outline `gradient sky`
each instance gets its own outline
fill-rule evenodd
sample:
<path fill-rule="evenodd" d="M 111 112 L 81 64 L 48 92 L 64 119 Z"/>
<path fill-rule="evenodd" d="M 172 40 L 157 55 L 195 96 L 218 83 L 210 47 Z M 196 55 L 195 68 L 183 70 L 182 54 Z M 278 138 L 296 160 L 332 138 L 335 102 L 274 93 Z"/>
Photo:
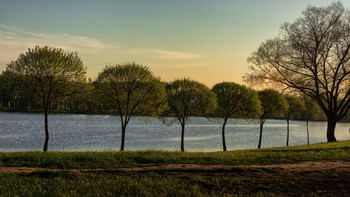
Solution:
<path fill-rule="evenodd" d="M 90 0 L 61 0 L 57 1 L 49 0 L 0 0 L 0 71 L 4 70 L 9 62 L 16 59 L 18 55 L 37 45 L 42 46 L 46 45 L 62 48 L 69 51 L 77 51 L 88 70 L 88 76 L 94 79 L 107 64 L 115 64 L 135 61 L 134 62 L 147 66 L 158 76 L 167 81 L 185 77 L 197 80 L 209 86 L 222 81 L 231 81 L 242 83 L 242 76 L 249 71 L 247 59 L 264 40 L 278 36 L 280 25 L 285 22 L 291 22 L 302 16 L 302 12 L 308 5 L 321 6 L 329 5 L 332 1 L 324 0 L 213 0 L 119 0 L 102 1 Z M 343 0 L 343 6 L 350 9 L 350 1 Z"/>

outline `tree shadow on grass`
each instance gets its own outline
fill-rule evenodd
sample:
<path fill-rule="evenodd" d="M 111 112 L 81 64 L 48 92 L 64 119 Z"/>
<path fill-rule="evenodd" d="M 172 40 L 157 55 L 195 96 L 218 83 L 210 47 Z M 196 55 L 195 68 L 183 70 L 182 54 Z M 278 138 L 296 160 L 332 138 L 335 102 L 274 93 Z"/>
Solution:
<path fill-rule="evenodd" d="M 45 170 L 41 171 L 37 171 L 26 174 L 21 174 L 19 175 L 25 177 L 29 177 L 46 178 L 51 178 L 64 177 L 68 176 L 68 172 L 62 171 L 54 171 Z"/>
<path fill-rule="evenodd" d="M 294 149 L 280 150 L 264 149 L 251 150 L 251 152 L 264 152 L 279 153 L 296 152 L 314 152 L 329 151 L 342 150 L 346 150 L 344 151 L 350 150 L 350 147 L 343 147 L 339 148 L 324 148 L 308 149 Z"/>

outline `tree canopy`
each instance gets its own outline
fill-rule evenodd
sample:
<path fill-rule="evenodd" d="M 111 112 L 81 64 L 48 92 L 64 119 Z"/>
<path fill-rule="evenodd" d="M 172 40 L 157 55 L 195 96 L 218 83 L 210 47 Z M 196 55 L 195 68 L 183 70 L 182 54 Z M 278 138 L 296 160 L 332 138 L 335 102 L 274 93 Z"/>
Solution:
<path fill-rule="evenodd" d="M 77 92 L 77 83 L 86 81 L 86 68 L 76 52 L 66 52 L 62 49 L 45 46 L 43 47 L 37 46 L 34 48 L 29 50 L 24 54 L 20 54 L 16 61 L 13 61 L 8 64 L 4 75 L 10 82 L 12 86 L 23 92 L 33 92 L 41 101 L 44 109 L 45 121 L 45 136 L 46 136 L 43 150 L 47 152 L 49 136 L 48 127 L 48 109 L 53 100 L 71 95 Z"/>
<path fill-rule="evenodd" d="M 287 139 L 286 146 L 289 146 L 289 138 L 290 134 L 289 121 L 292 115 L 299 112 L 299 113 L 303 113 L 304 110 L 305 112 L 305 105 L 302 99 L 298 98 L 300 97 L 286 95 L 285 98 L 287 100 L 288 104 L 288 106 L 285 111 L 285 118 L 287 121 Z"/>
<path fill-rule="evenodd" d="M 124 151 L 126 127 L 132 116 L 136 115 L 143 116 L 156 116 L 166 109 L 166 94 L 164 85 L 159 78 L 154 76 L 152 72 L 147 67 L 133 63 L 127 63 L 125 64 L 118 64 L 114 66 L 106 66 L 99 74 L 95 82 L 96 94 L 99 98 L 100 102 L 117 112 L 120 118 L 122 128 L 121 151 Z"/>
<path fill-rule="evenodd" d="M 215 109 L 214 116 L 219 117 L 223 119 L 222 132 L 223 150 L 226 151 L 225 132 L 225 126 L 230 118 L 254 118 L 259 116 L 261 109 L 260 101 L 257 92 L 246 87 L 233 82 L 222 82 L 214 85 L 212 89 L 216 94 L 217 98 L 217 108 Z"/>
<path fill-rule="evenodd" d="M 309 120 L 314 120 L 320 117 L 321 110 L 319 106 L 320 105 L 317 105 L 316 101 L 313 100 L 307 97 L 304 97 L 303 99 L 304 101 L 305 109 L 302 114 L 302 116 L 306 121 L 307 138 L 307 142 L 308 146 L 310 144 L 309 135 Z"/>
<path fill-rule="evenodd" d="M 262 138 L 263 126 L 265 122 L 267 119 L 277 115 L 282 115 L 284 111 L 288 108 L 288 103 L 282 94 L 281 94 L 275 90 L 270 89 L 266 89 L 258 92 L 262 108 L 262 111 L 259 117 L 260 123 L 260 134 L 258 148 L 261 148 L 261 142 Z"/>
<path fill-rule="evenodd" d="M 185 78 L 183 79 L 176 80 L 166 85 L 166 89 L 168 101 L 169 108 L 164 114 L 165 117 L 175 117 L 180 123 L 182 128 L 181 141 L 181 151 L 184 151 L 184 138 L 185 126 L 186 122 L 190 116 L 204 116 L 211 112 L 215 109 L 216 105 L 216 97 L 214 93 L 210 89 L 204 85 L 196 81 Z"/>
<path fill-rule="evenodd" d="M 349 19 L 350 11 L 344 8 L 340 1 L 325 7 L 319 7 L 309 6 L 303 12 L 303 17 L 298 18 L 295 22 L 283 24 L 281 28 L 281 36 L 268 40 L 260 45 L 259 49 L 247 60 L 251 63 L 251 67 L 252 72 L 246 76 L 246 80 L 252 82 L 270 83 L 270 82 L 282 84 L 287 88 L 298 91 L 316 100 L 328 118 L 327 138 L 329 142 L 336 141 L 334 133 L 336 122 L 340 120 L 346 115 L 350 108 L 350 46 L 350 21 Z"/>

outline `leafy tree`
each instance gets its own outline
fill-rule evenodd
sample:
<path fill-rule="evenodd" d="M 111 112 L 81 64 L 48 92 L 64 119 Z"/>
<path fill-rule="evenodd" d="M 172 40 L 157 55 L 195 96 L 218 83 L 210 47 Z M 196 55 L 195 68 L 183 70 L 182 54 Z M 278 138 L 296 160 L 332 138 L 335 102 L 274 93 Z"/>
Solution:
<path fill-rule="evenodd" d="M 259 117 L 260 125 L 260 134 L 258 147 L 260 150 L 261 146 L 262 134 L 263 130 L 263 126 L 266 120 L 282 113 L 286 110 L 288 106 L 288 102 L 286 100 L 283 95 L 276 91 L 271 89 L 266 89 L 258 92 L 262 108 L 262 112 Z"/>
<path fill-rule="evenodd" d="M 124 151 L 126 128 L 132 116 L 138 115 L 141 116 L 156 116 L 162 112 L 162 110 L 166 109 L 166 96 L 165 87 L 158 77 L 155 77 L 151 71 L 147 67 L 133 63 L 128 63 L 124 64 L 118 64 L 114 66 L 107 66 L 99 73 L 95 82 L 96 92 L 99 97 L 100 101 L 110 108 L 116 111 L 120 117 L 122 133 L 120 150 Z"/>
<path fill-rule="evenodd" d="M 308 146 L 310 144 L 309 137 L 309 120 L 313 120 L 319 117 L 321 112 L 321 110 L 320 108 L 315 101 L 307 97 L 304 97 L 303 99 L 304 101 L 305 109 L 303 112 L 303 117 L 306 121 L 307 135 L 307 142 Z"/>
<path fill-rule="evenodd" d="M 3 75 L 4 74 L 0 74 L 0 110 L 2 109 L 3 105 L 3 103 L 7 100 L 8 94 L 6 90 L 7 90 L 7 87 L 8 83 L 5 79 Z"/>
<path fill-rule="evenodd" d="M 287 100 L 288 104 L 288 106 L 285 111 L 285 118 L 287 122 L 287 139 L 286 146 L 289 146 L 289 135 L 290 131 L 289 124 L 290 119 L 293 114 L 300 112 L 302 113 L 305 109 L 305 105 L 301 99 L 297 97 L 293 96 L 288 96 L 288 95 L 284 97 Z"/>
<path fill-rule="evenodd" d="M 281 36 L 268 40 L 260 45 L 258 49 L 248 60 L 251 64 L 252 71 L 249 75 L 245 76 L 247 81 L 255 82 L 272 83 L 281 84 L 287 88 L 298 91 L 311 98 L 316 101 L 328 118 L 327 137 L 328 142 L 332 142 L 336 141 L 335 132 L 336 123 L 346 115 L 350 108 L 350 22 L 349 17 L 350 13 L 349 9 L 345 9 L 341 3 L 333 3 L 326 7 L 317 7 L 309 6 L 303 12 L 303 17 L 299 18 L 293 23 L 285 23 L 281 28 Z"/>
<path fill-rule="evenodd" d="M 78 111 L 87 112 L 92 110 L 90 109 L 94 106 L 93 101 L 92 95 L 93 91 L 93 87 L 91 79 L 89 79 L 89 81 L 85 83 L 81 83 L 77 84 L 79 88 L 79 94 L 77 94 L 73 97 L 68 98 L 66 102 L 69 104 L 69 110 L 74 112 Z"/>
<path fill-rule="evenodd" d="M 85 81 L 86 68 L 83 65 L 81 60 L 76 52 L 66 52 L 62 49 L 55 48 L 46 46 L 42 47 L 37 46 L 34 48 L 29 50 L 24 54 L 20 54 L 16 61 L 13 61 L 7 65 L 5 73 L 13 86 L 23 91 L 27 91 L 34 92 L 38 97 L 43 105 L 45 120 L 45 141 L 43 150 L 47 152 L 49 139 L 48 122 L 48 113 L 50 104 L 54 101 L 54 99 L 65 97 L 73 94 L 76 90 L 75 83 Z"/>
<path fill-rule="evenodd" d="M 222 83 L 215 84 L 212 90 L 216 93 L 217 99 L 217 103 L 218 105 L 215 111 L 215 116 L 223 119 L 222 131 L 223 151 L 227 150 L 226 146 L 225 137 L 225 127 L 230 117 L 231 118 L 253 118 L 259 115 L 261 108 L 260 101 L 257 92 L 246 87 L 233 82 L 220 82 Z"/>
<path fill-rule="evenodd" d="M 176 117 L 180 123 L 182 128 L 181 137 L 181 151 L 184 151 L 184 141 L 185 125 L 187 121 L 190 116 L 199 116 L 206 115 L 214 110 L 216 106 L 216 97 L 214 93 L 210 89 L 204 85 L 196 81 L 191 80 L 187 78 L 176 80 L 166 85 L 166 93 L 167 91 L 169 109 L 164 113 L 164 118 L 171 117 Z"/>

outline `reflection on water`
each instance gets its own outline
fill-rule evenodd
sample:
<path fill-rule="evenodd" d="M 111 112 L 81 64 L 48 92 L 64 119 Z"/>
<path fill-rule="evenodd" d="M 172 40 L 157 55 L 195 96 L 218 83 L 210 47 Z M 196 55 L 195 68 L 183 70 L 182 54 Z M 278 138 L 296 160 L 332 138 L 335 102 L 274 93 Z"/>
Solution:
<path fill-rule="evenodd" d="M 120 124 L 118 117 L 109 115 L 49 115 L 49 127 L 50 133 L 49 150 L 69 151 L 73 151 L 77 150 L 82 151 L 89 150 L 93 151 L 114 150 L 119 150 L 121 133 Z M 0 112 L 0 151 L 42 150 L 42 148 L 45 136 L 44 131 L 44 116 L 40 114 L 8 113 Z M 131 119 L 126 132 L 126 139 L 125 150 L 180 150 L 180 144 L 181 128 L 178 123 L 168 126 L 156 119 L 144 121 L 140 118 L 135 117 Z M 185 151 L 222 151 L 221 125 L 219 119 L 211 119 L 192 117 L 190 122 L 186 125 L 185 138 Z M 257 148 L 259 133 L 259 126 L 257 121 L 233 120 L 226 127 L 226 143 L 228 150 L 247 149 Z M 276 147 L 285 146 L 286 142 L 286 127 L 285 120 L 269 120 L 265 122 L 262 143 L 262 147 Z M 290 121 L 290 145 L 302 145 L 307 143 L 305 122 L 301 121 Z M 310 136 L 310 143 L 326 142 L 326 122 L 309 122 Z M 350 140 L 349 127 L 350 129 L 350 123 L 338 123 L 336 129 L 336 138 L 339 140 Z"/>

